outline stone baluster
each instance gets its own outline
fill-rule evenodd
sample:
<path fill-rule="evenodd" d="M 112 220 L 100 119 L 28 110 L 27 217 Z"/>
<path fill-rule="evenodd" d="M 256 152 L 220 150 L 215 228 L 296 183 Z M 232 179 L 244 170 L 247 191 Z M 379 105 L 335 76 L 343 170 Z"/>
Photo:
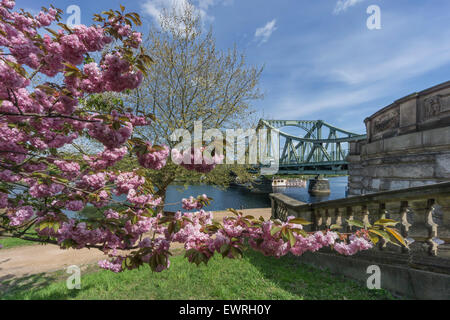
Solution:
<path fill-rule="evenodd" d="M 369 226 L 370 225 L 369 214 L 370 214 L 368 209 L 367 205 L 363 205 L 361 210 L 362 214 L 362 221 L 365 227 Z"/>
<path fill-rule="evenodd" d="M 386 204 L 385 203 L 381 203 L 379 206 L 379 215 L 380 219 L 384 219 L 389 218 L 389 212 L 386 208 Z"/>
<path fill-rule="evenodd" d="M 329 209 L 325 209 L 325 225 L 328 229 L 332 224 L 332 217 L 330 213 L 329 214 Z"/>
<path fill-rule="evenodd" d="M 279 202 L 277 206 L 277 219 L 281 220 L 282 221 L 286 221 L 288 216 L 288 209 L 285 203 Z"/>
<path fill-rule="evenodd" d="M 277 218 L 277 201 L 271 197 L 270 196 L 271 206 L 271 218 L 277 219 L 275 218 Z"/>
<path fill-rule="evenodd" d="M 381 203 L 379 206 L 379 218 L 382 219 L 386 219 L 389 214 L 386 208 L 386 204 L 385 203 Z M 382 250 L 386 249 L 387 243 L 387 242 L 385 239 L 381 238 L 378 243 L 378 247 L 381 251 Z"/>
<path fill-rule="evenodd" d="M 346 210 L 347 220 L 353 220 L 354 218 L 353 208 L 351 207 L 346 207 Z M 347 224 L 347 231 L 348 233 L 352 232 L 353 226 L 351 226 Z"/>
<path fill-rule="evenodd" d="M 431 208 L 428 200 L 424 199 L 412 199 L 408 201 L 410 210 L 414 213 L 411 215 L 408 214 L 408 222 L 412 224 L 409 229 L 409 237 L 413 238 L 416 241 L 414 246 L 410 249 L 416 253 L 421 255 L 423 254 L 428 255 L 430 251 L 430 243 L 428 243 L 429 236 L 430 234 L 428 228 L 427 222 L 428 218 L 428 214 Z"/>
<path fill-rule="evenodd" d="M 343 217 L 345 208 L 336 208 L 335 211 L 335 225 L 342 227 L 343 225 Z M 343 230 L 341 229 L 337 229 L 337 231 L 341 232 Z"/>
<path fill-rule="evenodd" d="M 274 201 L 274 207 L 272 211 L 273 212 L 273 216 L 275 219 L 279 219 L 279 205 L 278 201 Z"/>
<path fill-rule="evenodd" d="M 436 204 L 440 206 L 441 216 L 441 221 L 439 225 L 439 237 L 443 240 L 444 240 L 446 244 L 444 246 L 446 247 L 447 255 L 450 259 L 450 249 L 449 251 L 450 243 L 450 196 L 446 196 L 438 197 L 436 200 Z M 439 252 L 440 255 L 443 252 Z"/>
<path fill-rule="evenodd" d="M 321 209 L 317 209 L 316 211 L 315 209 L 315 231 L 321 230 L 320 229 L 323 223 L 323 217 L 321 211 Z"/>
<path fill-rule="evenodd" d="M 427 205 L 426 221 L 426 225 L 428 230 L 428 238 L 427 242 L 429 245 L 429 254 L 435 256 L 437 255 L 438 247 L 440 243 L 439 244 L 438 233 L 438 224 L 434 222 L 433 216 L 435 211 L 435 203 L 434 199 L 429 199 Z"/>
<path fill-rule="evenodd" d="M 409 236 L 409 230 L 412 225 L 408 220 L 408 214 L 410 214 L 409 204 L 408 201 L 403 201 L 401 202 L 400 211 L 400 232 L 403 237 L 409 246 L 414 240 L 410 239 Z M 409 248 L 405 248 L 403 245 L 401 249 L 403 253 L 407 253 L 409 250 Z"/>

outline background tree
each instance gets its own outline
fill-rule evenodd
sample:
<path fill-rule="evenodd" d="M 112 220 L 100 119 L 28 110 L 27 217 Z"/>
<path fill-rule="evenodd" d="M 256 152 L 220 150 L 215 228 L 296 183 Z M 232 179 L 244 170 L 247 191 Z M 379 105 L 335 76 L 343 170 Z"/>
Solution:
<path fill-rule="evenodd" d="M 174 147 L 175 143 L 171 141 L 170 136 L 176 129 L 186 129 L 192 133 L 195 121 L 202 121 L 203 131 L 213 128 L 224 130 L 228 128 L 249 128 L 256 125 L 250 103 L 263 97 L 257 85 L 263 68 L 247 66 L 244 55 L 238 52 L 236 47 L 224 52 L 217 49 L 211 28 L 208 33 L 203 30 L 201 20 L 192 7 L 189 3 L 181 12 L 175 8 L 163 11 L 159 27 L 151 28 L 143 46 L 155 62 L 151 67 L 141 86 L 124 97 L 126 103 L 136 111 L 154 114 L 156 119 L 153 126 L 138 128 L 137 133 L 147 140 Z M 169 162 L 161 171 L 148 170 L 147 175 L 158 188 L 158 195 L 164 199 L 168 185 L 178 177 L 186 175 L 186 170 Z M 196 179 L 202 178 L 203 183 L 212 182 L 223 185 L 230 183 L 230 172 L 240 176 L 242 181 L 247 181 L 252 177 L 242 167 L 220 165 L 209 175 L 197 174 Z"/>

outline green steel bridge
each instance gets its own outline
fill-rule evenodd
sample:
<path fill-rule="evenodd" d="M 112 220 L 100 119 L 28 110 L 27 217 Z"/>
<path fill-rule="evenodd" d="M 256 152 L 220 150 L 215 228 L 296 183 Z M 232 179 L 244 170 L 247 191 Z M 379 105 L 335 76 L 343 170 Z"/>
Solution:
<path fill-rule="evenodd" d="M 333 126 L 321 120 L 310 121 L 306 120 L 268 120 L 260 119 L 257 129 L 266 129 L 268 133 L 267 136 L 267 143 L 268 147 L 263 151 L 266 159 L 271 159 L 270 162 L 276 162 L 275 158 L 278 154 L 278 174 L 288 175 L 293 174 L 317 175 L 319 174 L 346 175 L 348 172 L 348 164 L 346 160 L 349 149 L 349 142 L 367 139 L 365 135 L 357 134 Z M 259 169 L 268 165 L 258 165 Z M 279 130 L 283 128 L 284 131 Z"/>

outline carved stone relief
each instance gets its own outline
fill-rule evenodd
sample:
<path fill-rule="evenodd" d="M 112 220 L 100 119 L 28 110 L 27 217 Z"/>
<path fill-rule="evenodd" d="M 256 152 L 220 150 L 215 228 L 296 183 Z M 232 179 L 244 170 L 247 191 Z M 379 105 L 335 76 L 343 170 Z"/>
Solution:
<path fill-rule="evenodd" d="M 446 95 L 448 96 L 442 96 L 440 97 L 441 111 L 442 112 L 450 111 L 450 95 Z"/>
<path fill-rule="evenodd" d="M 399 127 L 400 114 L 398 109 L 394 109 L 396 110 L 391 110 L 377 117 L 374 121 L 373 130 L 374 128 L 374 134 L 386 131 L 390 129 L 394 129 Z"/>
<path fill-rule="evenodd" d="M 441 97 L 438 95 L 424 99 L 423 107 L 422 120 L 425 120 L 424 121 L 435 117 L 439 115 L 441 111 Z"/>

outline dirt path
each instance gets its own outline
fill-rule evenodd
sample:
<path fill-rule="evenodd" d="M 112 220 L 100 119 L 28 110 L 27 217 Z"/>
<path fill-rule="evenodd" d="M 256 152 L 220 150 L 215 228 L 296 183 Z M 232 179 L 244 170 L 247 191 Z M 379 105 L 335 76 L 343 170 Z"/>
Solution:
<path fill-rule="evenodd" d="M 58 247 L 53 245 L 34 245 L 0 250 L 0 283 L 5 280 L 41 273 L 62 270 L 71 265 L 76 265 L 80 266 L 94 263 L 105 258 L 102 252 L 95 249 L 90 249 L 73 250 L 75 249 L 62 250 Z M 252 215 L 256 217 L 262 216 L 266 219 L 270 219 L 271 211 L 270 207 L 262 209 L 250 209 L 242 210 L 245 214 Z M 214 219 L 221 221 L 225 216 L 232 215 L 228 212 L 214 212 Z"/>

